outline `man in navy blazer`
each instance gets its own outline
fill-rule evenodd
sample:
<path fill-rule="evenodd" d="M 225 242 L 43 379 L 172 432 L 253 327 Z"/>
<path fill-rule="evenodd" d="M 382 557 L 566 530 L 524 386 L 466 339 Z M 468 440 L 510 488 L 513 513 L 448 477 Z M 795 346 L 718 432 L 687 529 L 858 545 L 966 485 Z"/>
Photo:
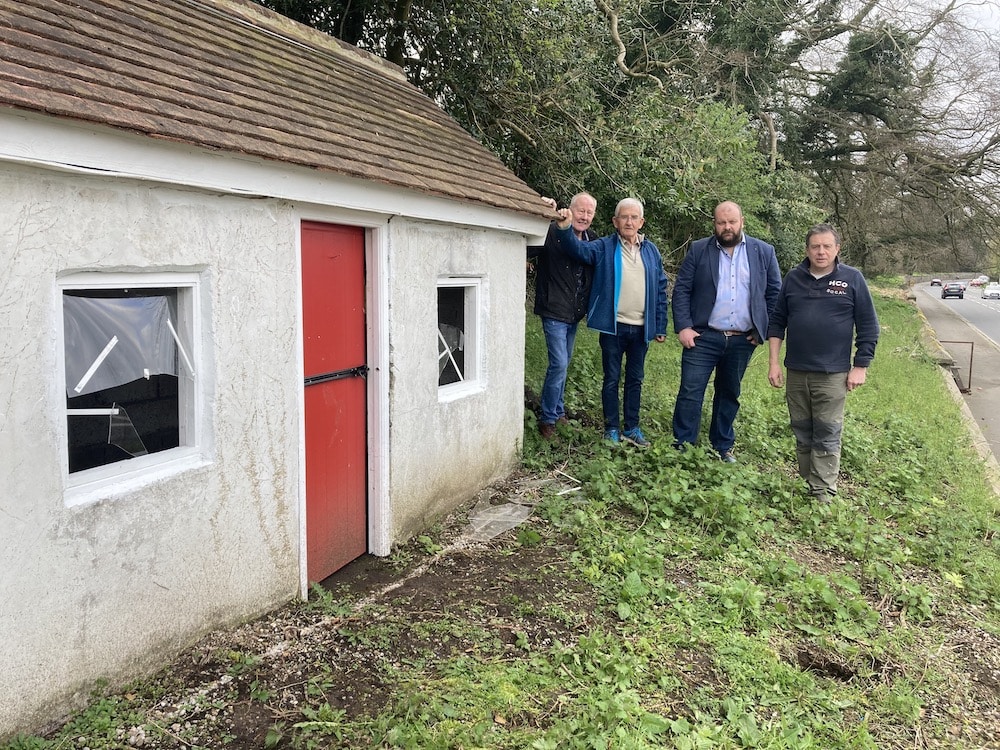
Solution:
<path fill-rule="evenodd" d="M 673 325 L 682 346 L 681 378 L 673 416 L 673 433 L 676 447 L 696 443 L 699 435 L 704 395 L 713 372 L 715 376 L 709 441 L 724 462 L 735 463 L 733 448 L 735 441 L 734 422 L 738 411 L 742 379 L 754 350 L 766 340 L 770 312 L 774 307 L 781 287 L 781 276 L 774 246 L 744 234 L 744 220 L 740 206 L 727 200 L 719 204 L 714 211 L 714 235 L 693 242 L 678 272 L 672 298 Z"/>

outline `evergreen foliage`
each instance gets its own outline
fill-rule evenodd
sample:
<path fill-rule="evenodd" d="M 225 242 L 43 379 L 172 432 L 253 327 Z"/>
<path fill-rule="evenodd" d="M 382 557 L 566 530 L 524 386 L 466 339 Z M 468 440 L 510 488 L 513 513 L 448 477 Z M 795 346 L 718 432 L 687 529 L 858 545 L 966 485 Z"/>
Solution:
<path fill-rule="evenodd" d="M 564 201 L 583 188 L 599 198 L 599 229 L 610 230 L 610 211 L 618 199 L 631 195 L 645 200 L 650 232 L 667 251 L 668 266 L 701 231 L 718 201 L 731 198 L 744 205 L 752 232 L 786 249 L 793 258 L 806 227 L 822 218 L 840 227 L 852 262 L 870 273 L 976 269 L 998 265 L 1000 108 L 994 84 L 997 38 L 971 29 L 961 7 L 928 10 L 877 0 L 857 6 L 837 0 L 668 0 L 508 0 L 262 0 L 262 4 L 389 59 L 538 192 Z"/>

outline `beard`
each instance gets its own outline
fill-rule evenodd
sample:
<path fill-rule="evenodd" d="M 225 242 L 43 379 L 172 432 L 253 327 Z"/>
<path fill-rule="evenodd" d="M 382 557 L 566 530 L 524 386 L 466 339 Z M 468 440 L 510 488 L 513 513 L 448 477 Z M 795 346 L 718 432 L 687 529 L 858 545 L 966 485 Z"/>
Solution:
<path fill-rule="evenodd" d="M 719 245 L 726 248 L 731 248 L 736 246 L 739 242 L 741 236 L 741 232 L 734 232 L 730 230 L 723 230 L 723 232 L 714 234 Z"/>

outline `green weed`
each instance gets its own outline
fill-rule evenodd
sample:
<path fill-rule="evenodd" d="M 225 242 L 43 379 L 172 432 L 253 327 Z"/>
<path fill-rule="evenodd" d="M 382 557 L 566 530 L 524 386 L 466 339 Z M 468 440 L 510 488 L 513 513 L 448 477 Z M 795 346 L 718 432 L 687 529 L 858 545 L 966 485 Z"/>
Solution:
<path fill-rule="evenodd" d="M 797 473 L 782 391 L 768 385 L 766 352 L 758 349 L 748 368 L 737 426 L 739 465 L 723 465 L 703 443 L 681 452 L 671 448 L 670 423 L 681 355 L 675 337 L 649 350 L 641 422 L 654 444 L 648 450 L 610 449 L 600 442 L 600 360 L 596 334 L 581 327 L 567 385 L 566 404 L 577 419 L 551 444 L 538 438 L 534 415 L 525 411 L 524 470 L 542 473 L 557 468 L 581 480 L 581 493 L 543 497 L 531 522 L 491 549 L 498 567 L 519 555 L 560 564 L 504 574 L 517 577 L 491 602 L 489 579 L 474 599 L 408 616 L 407 598 L 355 612 L 349 596 L 314 586 L 304 613 L 337 618 L 337 647 L 356 651 L 386 695 L 379 708 L 353 712 L 330 705 L 340 676 L 319 656 L 296 688 L 295 702 L 278 705 L 281 688 L 263 676 L 257 656 L 234 649 L 216 655 L 243 698 L 275 712 L 262 744 L 269 748 L 379 747 L 401 749 L 494 748 L 498 750 L 690 749 L 855 750 L 986 745 L 986 738 L 953 737 L 954 718 L 971 710 L 959 701 L 975 680 L 951 657 L 952 628 L 1000 635 L 1000 511 L 936 364 L 922 351 L 915 309 L 900 300 L 877 296 L 883 335 L 866 387 L 850 394 L 846 416 L 840 494 L 829 507 L 812 503 Z M 47 750 L 51 747 L 123 747 L 128 728 L 148 724 L 155 688 L 135 700 L 101 695 L 51 738 L 17 736 L 3 750 Z M 545 366 L 544 340 L 536 317 L 528 315 L 525 384 L 537 391 Z M 395 550 L 387 565 L 401 570 L 445 548 L 434 529 Z M 553 574 L 561 577 L 543 597 L 530 595 Z M 213 703 L 191 707 L 189 716 L 225 709 Z"/>

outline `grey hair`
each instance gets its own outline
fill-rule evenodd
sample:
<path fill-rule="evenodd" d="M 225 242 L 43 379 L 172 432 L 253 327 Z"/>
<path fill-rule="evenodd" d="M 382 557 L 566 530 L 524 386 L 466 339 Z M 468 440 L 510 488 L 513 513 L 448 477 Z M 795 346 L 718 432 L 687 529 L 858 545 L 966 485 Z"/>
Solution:
<path fill-rule="evenodd" d="M 620 200 L 616 206 L 614 216 L 618 217 L 623 206 L 628 205 L 633 205 L 639 208 L 640 217 L 644 217 L 644 208 L 642 202 L 635 198 L 625 198 Z"/>
<path fill-rule="evenodd" d="M 820 223 L 811 227 L 807 232 L 805 240 L 805 243 L 808 248 L 812 236 L 819 234 L 824 234 L 828 233 L 833 234 L 837 246 L 841 246 L 841 238 L 840 234 L 831 224 L 825 223 Z"/>

